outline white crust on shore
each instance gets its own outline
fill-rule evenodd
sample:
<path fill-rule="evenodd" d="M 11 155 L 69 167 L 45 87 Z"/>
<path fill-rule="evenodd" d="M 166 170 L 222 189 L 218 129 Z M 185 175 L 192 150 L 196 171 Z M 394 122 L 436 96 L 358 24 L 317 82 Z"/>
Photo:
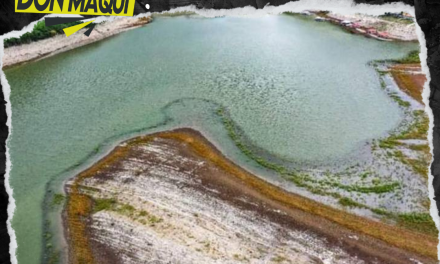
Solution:
<path fill-rule="evenodd" d="M 349 255 L 338 247 L 330 248 L 323 239 L 299 230 L 288 229 L 261 216 L 250 210 L 242 210 L 215 196 L 221 191 L 206 188 L 195 175 L 206 166 L 205 162 L 197 158 L 189 158 L 181 155 L 178 150 L 162 144 L 160 139 L 136 148 L 160 163 L 134 158 L 122 161 L 124 170 L 104 179 L 88 178 L 82 182 L 83 190 L 97 199 L 115 199 L 118 209 L 100 211 L 92 215 L 91 236 L 92 240 L 117 252 L 123 263 L 299 263 L 363 263 L 363 261 Z M 191 172 L 180 171 L 180 167 L 193 168 Z M 251 203 L 251 201 L 242 200 L 242 202 Z M 178 168 L 171 165 L 178 164 Z"/>

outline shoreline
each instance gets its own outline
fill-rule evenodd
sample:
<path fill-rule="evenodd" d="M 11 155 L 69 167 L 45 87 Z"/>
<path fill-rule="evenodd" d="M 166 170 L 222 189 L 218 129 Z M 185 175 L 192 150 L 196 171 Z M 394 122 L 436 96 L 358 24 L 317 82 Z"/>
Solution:
<path fill-rule="evenodd" d="M 170 132 L 160 132 L 154 133 L 148 136 L 145 137 L 148 137 L 152 135 L 172 133 L 174 131 L 179 131 L 182 129 L 175 129 L 177 130 L 173 130 Z M 104 157 L 95 163 L 95 165 L 91 165 L 93 166 L 88 169 L 95 167 L 96 165 L 97 164 L 101 162 L 101 160 L 106 159 L 107 156 L 106 156 Z M 219 156 L 220 155 L 224 157 L 224 155 L 214 146 L 215 151 L 219 152 Z M 393 89 L 401 89 L 401 87 L 398 87 L 397 83 L 394 83 L 396 84 L 392 87 L 397 86 Z M 63 225 L 65 222 L 66 217 L 63 213 Z M 120 144 L 125 144 L 125 142 L 128 142 L 134 140 L 132 139 L 130 140 L 124 141 L 124 142 Z M 379 78 L 383 78 L 385 76 L 381 74 Z M 140 137 L 135 137 L 135 139 L 137 138 L 141 138 L 144 136 L 138 136 Z M 389 72 L 389 77 L 392 78 L 391 72 L 390 74 Z M 307 197 L 302 197 L 302 198 L 307 199 L 311 199 Z M 111 151 L 109 155 L 112 155 L 113 151 L 115 150 Z M 327 206 L 328 207 L 330 205 L 324 205 L 320 204 L 325 207 Z M 205 139 L 208 143 L 207 144 L 213 145 Z M 411 105 L 410 109 L 414 108 Z M 196 130 L 194 133 L 198 133 Z M 263 181 L 265 180 L 261 179 L 259 180 Z M 362 219 L 362 217 L 356 216 L 358 217 Z M 65 225 L 65 230 L 67 230 L 67 229 Z M 271 184 L 269 183 L 265 182 L 268 184 Z M 334 210 L 338 210 L 340 209 L 336 209 Z M 232 161 L 228 161 L 231 162 L 232 164 Z M 238 168 L 238 165 L 234 165 L 237 166 Z M 299 194 L 298 196 L 301 197 Z M 401 108 L 404 109 L 404 107 Z M 86 172 L 88 170 L 87 168 Z M 350 213 L 353 214 L 353 213 L 354 212 Z M 397 99 L 396 101 L 398 102 Z M 117 146 L 116 148 L 118 148 Z M 244 168 L 243 170 L 245 170 Z M 258 177 L 257 175 L 256 177 Z M 277 188 L 279 188 L 278 186 Z M 370 219 L 369 221 L 371 221 Z M 396 263 L 398 263 L 397 261 Z M 403 91 L 402 92 L 403 94 Z"/>
<path fill-rule="evenodd" d="M 425 258 L 418 254 L 428 256 L 427 263 L 433 263 L 436 255 L 436 238 L 364 218 L 330 207 L 292 193 L 287 192 L 263 180 L 239 167 L 225 157 L 205 138 L 199 132 L 189 129 L 179 129 L 171 131 L 155 133 L 147 136 L 136 137 L 119 145 L 107 156 L 88 169 L 77 176 L 65 187 L 69 202 L 65 206 L 63 212 L 63 222 L 66 226 L 66 232 L 70 232 L 68 241 L 73 241 L 72 233 L 78 232 L 78 219 L 71 219 L 75 214 L 75 205 L 84 204 L 89 211 L 81 211 L 86 219 L 93 211 L 94 202 L 85 197 L 81 190 L 83 181 L 95 177 L 97 172 L 104 171 L 106 167 L 111 167 L 125 157 L 130 154 L 130 147 L 150 141 L 155 137 L 166 140 L 179 141 L 196 152 L 198 156 L 205 158 L 220 169 L 229 172 L 230 180 L 235 183 L 229 187 L 239 185 L 243 193 L 252 193 L 253 200 L 263 199 L 265 204 L 275 208 L 274 210 L 280 210 L 297 220 L 293 221 L 307 229 L 324 236 L 331 240 L 337 241 L 341 239 L 341 234 L 348 234 L 341 242 L 348 243 L 355 254 L 366 254 L 364 258 L 371 254 L 379 254 L 374 258 L 386 258 L 388 263 L 406 263 L 399 257 L 390 257 L 391 255 L 406 258 L 409 253 L 404 250 L 417 252 L 416 258 Z M 80 243 L 85 247 L 78 251 L 88 255 L 92 254 L 91 249 L 87 248 L 88 243 L 81 238 Z M 354 241 L 347 237 L 357 235 L 358 239 Z M 69 258 L 74 247 L 70 242 Z M 73 237 L 84 237 L 76 233 Z M 103 176 L 97 176 L 104 181 Z M 87 230 L 84 225 L 82 231 Z M 395 249 L 400 247 L 405 250 Z M 388 251 L 385 255 L 382 251 Z M 355 234 L 351 233 L 354 229 Z"/>
<path fill-rule="evenodd" d="M 109 38 L 123 32 L 143 26 L 150 23 L 152 20 L 151 16 L 145 19 L 135 18 L 118 18 L 114 20 L 101 23 L 96 25 L 89 37 L 82 34 L 89 29 L 83 28 L 71 36 L 67 37 L 63 34 L 59 34 L 49 38 L 27 44 L 9 47 L 4 49 L 3 62 L 3 70 L 35 61 L 39 60 L 64 52 Z"/>
<path fill-rule="evenodd" d="M 63 52 L 67 50 L 63 50 L 58 52 L 57 50 L 54 54 L 50 54 L 46 56 L 41 57 L 44 58 L 45 58 L 58 53 L 61 52 Z M 35 60 L 42 59 L 40 58 L 36 58 Z M 125 29 L 128 30 L 132 28 L 130 28 Z M 73 47 L 71 49 L 75 48 L 77 47 Z M 396 88 L 398 89 L 400 88 L 397 88 L 397 85 Z M 134 26 L 133 28 L 135 28 Z M 86 45 L 85 43 L 84 45 Z M 125 31 L 125 30 L 124 29 L 124 31 Z M 122 31 L 121 30 L 121 32 L 122 32 Z M 98 41 L 98 40 L 97 39 L 97 41 Z M 78 47 L 79 47 L 79 46 L 78 45 Z M 391 75 L 391 74 L 390 73 L 390 75 Z M 220 154 L 221 154 L 221 153 L 220 152 Z M 231 160 L 231 162 L 232 162 L 232 161 Z M 94 166 L 94 165 L 93 164 L 93 166 Z M 347 209 L 348 209 L 348 208 L 347 207 Z"/>
<path fill-rule="evenodd" d="M 140 140 L 157 136 L 162 137 L 176 139 L 176 137 L 186 142 L 190 145 L 196 144 L 202 144 L 212 149 L 210 150 L 221 157 L 219 158 L 214 157 L 214 161 L 233 165 L 226 165 L 231 166 L 240 171 L 244 171 L 245 174 L 250 175 L 251 182 L 259 182 L 260 189 L 258 191 L 268 186 L 269 189 L 274 188 L 281 193 L 289 196 L 289 200 L 294 200 L 289 195 L 293 195 L 298 200 L 294 206 L 295 210 L 299 210 L 304 213 L 313 215 L 315 221 L 317 216 L 324 219 L 324 221 L 329 221 L 334 224 L 335 218 L 332 216 L 328 217 L 326 213 L 316 213 L 325 207 L 324 211 L 328 209 L 332 212 L 339 212 L 335 214 L 340 214 L 344 215 L 345 219 L 336 221 L 336 225 L 351 230 L 355 230 L 355 234 L 356 238 L 360 234 L 375 237 L 372 239 L 379 239 L 381 244 L 385 241 L 391 244 L 382 244 L 379 249 L 376 249 L 372 251 L 380 250 L 384 247 L 388 247 L 391 245 L 397 245 L 406 249 L 407 251 L 409 249 L 405 242 L 403 246 L 399 241 L 400 237 L 396 240 L 392 238 L 384 238 L 391 234 L 395 234 L 403 231 L 406 235 L 410 234 L 411 238 L 404 238 L 404 240 L 410 240 L 414 242 L 414 245 L 410 246 L 410 251 L 417 252 L 417 258 L 422 256 L 418 254 L 422 252 L 422 255 L 429 258 L 423 260 L 427 263 L 436 258 L 435 246 L 436 244 L 436 238 L 421 231 L 415 231 L 411 226 L 401 225 L 395 222 L 383 219 L 383 223 L 379 222 L 370 218 L 365 218 L 354 213 L 353 211 L 345 209 L 344 210 L 338 209 L 327 204 L 323 204 L 313 200 L 309 197 L 289 192 L 264 180 L 229 160 L 211 143 L 197 131 L 190 129 L 181 128 L 169 131 L 158 132 L 145 136 L 141 136 L 130 139 L 121 143 L 112 151 L 106 156 L 98 161 L 91 167 L 85 171 L 86 175 L 89 170 L 93 170 L 97 166 L 99 167 L 102 161 L 113 155 L 114 151 L 128 142 Z M 381 82 L 386 78 L 390 78 L 394 84 L 388 83 L 387 87 L 382 86 L 388 95 L 397 102 L 404 112 L 409 111 L 416 111 L 424 104 L 414 97 L 414 88 L 412 93 L 408 93 L 407 89 L 400 83 L 395 80 L 395 75 L 396 70 L 403 75 L 413 76 L 414 64 L 409 65 L 402 63 L 391 63 L 382 65 L 388 70 L 387 74 L 379 68 L 375 67 L 379 75 Z M 357 246 L 350 245 L 351 253 L 355 252 L 354 255 L 365 254 L 365 250 L 364 245 L 360 246 L 363 249 L 359 249 L 359 245 Z M 361 226 L 367 226 L 371 227 L 371 223 L 377 224 L 381 231 L 372 233 L 363 229 Z M 327 232 L 322 233 L 322 227 L 315 229 L 312 225 L 312 227 L 306 225 L 307 227 L 325 237 L 330 240 L 334 239 Z M 393 89 L 397 89 L 408 96 L 403 98 L 404 100 L 391 96 L 394 94 Z M 66 206 L 63 210 L 63 224 L 66 231 L 68 220 Z M 416 101 L 421 104 L 417 107 L 411 103 L 408 106 L 400 104 L 406 100 Z M 316 208 L 309 211 L 302 206 L 310 202 L 314 205 L 311 206 Z M 347 223 L 344 221 L 353 222 L 352 217 L 363 224 L 361 224 L 357 227 L 351 223 Z M 178 134 L 182 132 L 184 134 L 188 133 L 184 139 L 172 134 Z M 387 260 L 387 263 L 400 263 L 400 260 Z M 394 135 L 391 133 L 389 138 L 384 139 L 387 143 L 389 139 L 394 140 Z M 212 161 L 212 153 L 208 153 L 206 156 Z M 420 86 L 420 75 L 415 82 Z M 258 195 L 266 195 L 266 191 L 261 191 Z M 240 184 L 247 180 L 245 180 L 240 176 Z M 420 246 L 424 243 L 431 243 L 430 247 L 427 245 Z M 65 185 L 66 194 L 68 194 L 67 188 L 68 184 Z M 69 251 L 72 251 L 72 245 L 69 245 Z M 402 143 L 405 144 L 405 138 L 398 144 Z M 405 146 L 411 148 L 411 143 Z M 304 228 L 304 222 L 299 225 Z M 405 71 L 406 67 L 409 67 L 409 71 Z M 389 232 L 389 229 L 397 228 L 390 232 Z M 396 253 L 385 253 L 385 255 L 390 254 L 394 254 Z M 378 253 L 382 257 L 384 257 L 382 253 Z M 394 87 L 390 90 L 389 85 Z M 415 121 L 412 116 L 411 122 Z M 368 254 L 363 256 L 369 258 Z M 382 229 L 382 228 L 386 229 L 385 233 Z M 407 254 L 402 252 L 397 254 Z M 423 88 L 423 85 L 417 88 Z M 197 143 L 193 143 L 196 141 L 200 141 Z M 70 180 L 77 179 L 75 177 Z M 349 237 L 353 237 L 352 233 Z M 415 234 L 415 238 L 411 237 Z M 70 252 L 66 255 L 70 256 Z M 279 200 L 274 201 L 279 203 Z M 84 172 L 79 174 L 83 175 Z M 377 259 L 377 256 L 373 257 Z M 409 258 L 412 260 L 415 258 Z"/>
<path fill-rule="evenodd" d="M 336 25 L 353 34 L 360 35 L 368 38 L 372 38 L 381 41 L 413 42 L 418 42 L 418 37 L 415 31 L 415 25 L 414 18 L 412 18 L 413 21 L 395 19 L 391 20 L 378 16 L 356 15 L 344 15 L 332 13 L 328 13 L 324 11 L 308 11 L 301 13 L 304 15 L 308 15 L 312 14 L 315 15 L 315 20 L 320 22 L 325 21 Z"/>
<path fill-rule="evenodd" d="M 92 167 L 87 168 L 86 171 L 93 167 L 94 167 L 103 160 L 107 158 L 108 155 L 112 155 L 112 154 L 116 148 L 118 148 L 120 144 L 125 144 L 125 142 L 128 142 L 133 140 L 133 138 L 123 141 L 124 142 L 118 144 L 113 150 L 109 151 L 109 154 L 106 155 L 98 159 L 95 164 L 90 166 Z M 172 130 L 169 132 L 165 131 L 161 132 L 155 132 L 144 137 L 148 137 L 152 135 L 172 133 L 174 131 L 178 131 L 182 129 L 176 128 Z M 63 210 L 62 220 L 63 219 L 62 225 L 63 223 L 64 230 L 68 230 L 65 221 L 66 217 L 64 209 Z M 216 151 L 220 153 L 219 155 L 223 156 L 225 158 L 223 154 L 214 146 L 213 146 Z M 209 143 L 206 143 L 212 145 L 205 137 L 204 141 L 205 140 Z M 136 136 L 135 138 L 141 138 L 145 136 L 143 136 Z M 395 88 L 396 89 L 400 89 L 398 88 L 396 83 Z M 303 198 L 305 199 L 309 199 L 311 198 L 305 197 Z M 390 78 L 393 77 L 389 73 Z M 383 78 L 383 74 L 379 77 Z M 197 130 L 194 133 L 198 134 Z M 69 181 L 73 179 L 74 179 L 74 177 L 70 179 L 69 180 Z M 241 168 L 245 171 L 247 169 Z M 329 205 L 323 205 L 324 207 Z M 238 167 L 240 166 L 236 165 L 234 165 Z M 259 179 L 263 181 L 265 180 L 261 179 Z M 228 161 L 231 162 L 232 164 L 232 161 Z M 301 195 L 297 195 L 300 196 L 301 198 Z M 271 183 L 266 183 L 269 184 Z M 334 209 L 337 210 L 339 209 Z"/>
<path fill-rule="evenodd" d="M 88 28 L 83 28 L 68 38 L 63 34 L 59 34 L 50 38 L 38 41 L 11 47 L 4 49 L 3 62 L 3 69 L 7 69 L 27 63 L 45 58 L 83 46 L 87 45 L 135 28 L 140 27 L 151 22 L 153 18 L 148 16 L 146 20 L 141 20 L 138 18 L 118 18 L 112 21 L 105 21 L 104 23 L 96 25 L 89 38 L 83 34 Z M 359 21 L 368 25 L 376 23 L 368 20 L 375 20 L 370 17 L 366 18 L 362 17 L 347 17 L 337 14 L 324 14 L 320 11 L 310 11 L 309 14 L 313 14 L 318 17 L 322 16 L 325 20 L 342 28 L 354 34 L 362 35 L 369 38 L 374 38 L 378 40 L 390 40 L 406 42 L 411 42 L 418 41 L 417 36 L 407 36 L 407 32 L 401 36 L 390 35 L 389 39 L 383 39 L 380 37 L 362 32 L 356 28 L 347 26 L 343 26 L 339 23 L 345 19 Z M 384 20 L 379 20 L 377 17 L 376 20 L 391 23 Z M 298 13 L 292 13 L 290 14 L 301 15 Z M 398 26 L 399 23 L 393 22 Z"/>
<path fill-rule="evenodd" d="M 431 233 L 435 230 L 434 223 L 427 220 L 422 221 L 423 227 L 416 227 L 410 217 L 430 219 L 428 211 L 430 201 L 419 191 L 426 189 L 429 162 L 431 158 L 427 138 L 428 123 L 423 104 L 406 93 L 394 80 L 390 72 L 383 70 L 389 67 L 399 65 L 391 62 L 372 62 L 371 66 L 376 70 L 383 92 L 397 105 L 404 115 L 399 124 L 385 135 L 363 143 L 365 158 L 363 164 L 344 164 L 340 166 L 325 166 L 321 169 L 311 168 L 292 168 L 281 160 L 266 154 L 246 138 L 240 127 L 230 117 L 226 109 L 219 109 L 217 113 L 220 117 L 231 139 L 244 155 L 262 167 L 273 172 L 295 187 L 282 184 L 286 190 L 297 193 L 307 198 L 319 201 L 328 206 L 345 209 L 360 216 L 375 220 L 390 221 L 400 225 L 408 226 Z M 422 84 L 418 89 L 424 89 Z"/>

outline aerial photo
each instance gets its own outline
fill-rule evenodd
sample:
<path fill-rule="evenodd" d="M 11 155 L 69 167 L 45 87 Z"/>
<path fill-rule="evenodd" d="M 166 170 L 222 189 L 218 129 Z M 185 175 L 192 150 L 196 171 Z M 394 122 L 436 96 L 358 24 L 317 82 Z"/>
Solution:
<path fill-rule="evenodd" d="M 150 263 L 353 263 L 428 264 L 437 263 L 438 231 L 429 213 L 428 178 L 431 153 L 427 137 L 429 125 L 422 94 L 426 79 L 421 67 L 419 43 L 414 18 L 406 12 L 388 12 L 378 16 L 362 14 L 342 14 L 321 9 L 251 17 L 225 16 L 209 18 L 195 12 L 166 13 L 93 22 L 90 37 L 83 34 L 88 27 L 66 38 L 63 29 L 81 22 L 47 26 L 41 19 L 28 34 L 4 40 L 3 69 L 11 91 L 12 133 L 8 143 L 12 165 L 9 179 L 16 205 L 12 220 L 17 242 L 17 258 L 19 264 Z"/>

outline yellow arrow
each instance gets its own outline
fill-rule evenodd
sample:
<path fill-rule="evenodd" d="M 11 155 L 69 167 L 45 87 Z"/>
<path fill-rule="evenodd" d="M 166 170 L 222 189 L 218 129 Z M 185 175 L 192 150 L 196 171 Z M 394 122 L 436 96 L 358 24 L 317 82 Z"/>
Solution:
<path fill-rule="evenodd" d="M 91 21 L 77 25 L 71 27 L 65 28 L 62 30 L 66 33 L 65 34 L 67 37 L 71 35 L 81 29 L 88 25 L 94 21 L 96 20 L 93 20 Z"/>

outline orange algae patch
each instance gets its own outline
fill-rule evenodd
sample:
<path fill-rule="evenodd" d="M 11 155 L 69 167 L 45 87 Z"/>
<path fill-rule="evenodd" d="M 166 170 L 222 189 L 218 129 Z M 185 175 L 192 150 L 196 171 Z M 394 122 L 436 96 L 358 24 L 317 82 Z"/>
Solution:
<path fill-rule="evenodd" d="M 409 64 L 411 65 L 396 65 L 391 68 L 391 74 L 401 90 L 405 92 L 419 102 L 423 104 L 422 96 L 423 86 L 427 80 L 425 75 L 421 73 L 415 73 L 411 71 L 420 72 L 420 65 L 415 65 Z"/>
<path fill-rule="evenodd" d="M 72 263 L 93 263 L 93 256 L 89 245 L 87 236 L 85 236 L 86 230 L 86 226 L 84 220 L 91 212 L 92 202 L 90 198 L 85 195 L 78 194 L 74 191 L 70 194 L 67 209 L 67 217 L 68 221 L 67 224 L 69 228 L 70 246 L 71 249 L 70 256 L 72 260 Z"/>

